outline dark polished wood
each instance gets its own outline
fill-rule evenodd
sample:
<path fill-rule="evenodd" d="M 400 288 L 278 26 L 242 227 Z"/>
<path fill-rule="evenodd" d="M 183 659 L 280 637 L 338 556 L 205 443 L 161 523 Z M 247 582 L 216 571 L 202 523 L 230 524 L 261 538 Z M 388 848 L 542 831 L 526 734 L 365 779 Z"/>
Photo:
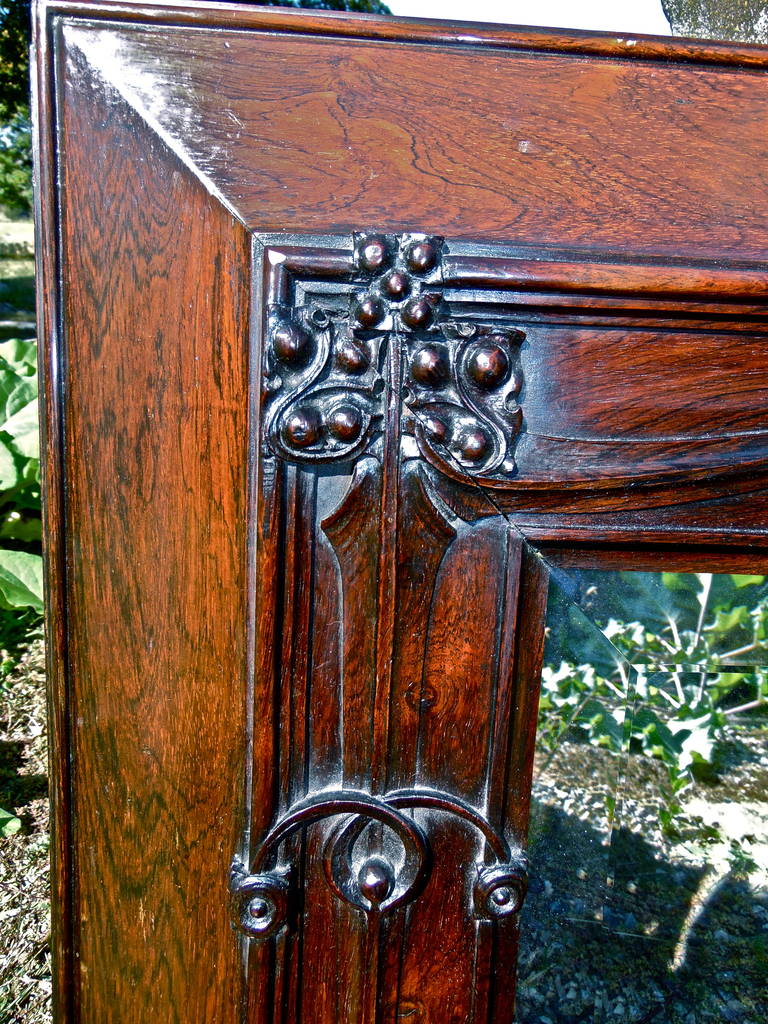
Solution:
<path fill-rule="evenodd" d="M 104 3 L 40 2 L 36 15 L 36 158 L 54 822 L 54 935 L 58 1022 L 196 1021 L 224 1024 L 391 1024 L 400 1019 L 448 1024 L 513 1021 L 519 908 L 526 890 L 525 850 L 549 568 L 573 565 L 746 571 L 768 563 L 768 196 L 765 189 L 766 50 L 750 47 L 293 12 L 236 5 Z"/>

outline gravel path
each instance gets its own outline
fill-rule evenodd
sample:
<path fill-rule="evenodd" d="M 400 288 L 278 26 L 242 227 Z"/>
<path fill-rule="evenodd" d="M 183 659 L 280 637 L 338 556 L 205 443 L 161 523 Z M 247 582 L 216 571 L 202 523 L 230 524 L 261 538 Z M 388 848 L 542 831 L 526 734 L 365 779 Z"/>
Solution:
<path fill-rule="evenodd" d="M 51 995 L 49 936 L 49 859 L 44 649 L 41 639 L 26 650 L 10 677 L 0 684 L 0 807 L 17 813 L 23 827 L 17 834 L 0 838 L 0 1024 L 49 1024 Z"/>

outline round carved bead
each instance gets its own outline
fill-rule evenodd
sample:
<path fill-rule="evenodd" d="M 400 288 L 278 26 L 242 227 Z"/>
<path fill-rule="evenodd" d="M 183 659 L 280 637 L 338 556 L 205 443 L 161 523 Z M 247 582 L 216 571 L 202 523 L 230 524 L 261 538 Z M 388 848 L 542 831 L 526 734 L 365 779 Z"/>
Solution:
<path fill-rule="evenodd" d="M 266 939 L 280 931 L 287 919 L 289 906 L 289 884 L 285 878 L 268 873 L 246 879 L 245 884 L 234 889 L 238 906 L 235 926 L 241 932 L 255 939 Z"/>
<path fill-rule="evenodd" d="M 413 298 L 404 306 L 401 312 L 401 318 L 404 324 L 413 329 L 428 327 L 432 319 L 433 312 L 432 307 L 426 298 Z"/>
<path fill-rule="evenodd" d="M 355 309 L 355 318 L 361 326 L 368 328 L 374 327 L 380 323 L 384 316 L 385 312 L 382 302 L 374 296 L 369 295 L 363 298 L 358 304 Z"/>
<path fill-rule="evenodd" d="M 516 915 L 521 910 L 526 895 L 528 884 L 527 865 L 523 857 L 519 857 L 509 864 L 498 864 L 484 868 L 480 873 L 475 884 L 474 891 L 475 909 L 480 916 L 495 919 Z"/>
<path fill-rule="evenodd" d="M 311 342 L 309 334 L 300 325 L 290 322 L 282 322 L 273 330 L 272 341 L 275 354 L 280 361 L 290 364 L 298 364 L 304 362 L 310 354 Z"/>
<path fill-rule="evenodd" d="M 441 347 L 433 345 L 426 345 L 417 350 L 412 357 L 411 366 L 411 372 L 414 379 L 419 383 L 426 386 L 438 386 L 447 381 L 450 371 L 449 359 L 445 350 Z"/>
<path fill-rule="evenodd" d="M 410 280 L 407 274 L 400 270 L 394 269 L 387 274 L 382 282 L 382 290 L 392 299 L 398 301 L 403 299 L 409 293 L 411 285 Z"/>
<path fill-rule="evenodd" d="M 480 462 L 486 457 L 490 449 L 490 442 L 486 433 L 481 428 L 471 428 L 462 436 L 461 443 L 461 455 L 463 459 L 469 462 Z"/>
<path fill-rule="evenodd" d="M 295 411 L 287 418 L 284 429 L 286 440 L 292 447 L 303 448 L 308 447 L 315 443 L 320 437 L 320 421 L 317 412 L 311 408 L 303 408 Z"/>
<path fill-rule="evenodd" d="M 257 896 L 252 899 L 248 905 L 248 911 L 249 915 L 257 920 L 262 920 L 268 917 L 273 909 L 268 901 L 261 897 Z"/>
<path fill-rule="evenodd" d="M 444 422 L 436 417 L 430 416 L 423 420 L 424 429 L 429 439 L 437 443 L 444 443 L 447 437 L 448 431 Z"/>
<path fill-rule="evenodd" d="M 373 273 L 381 269 L 386 263 L 389 255 L 386 239 L 382 236 L 370 236 L 363 241 L 359 251 L 358 262 L 361 269 Z"/>
<path fill-rule="evenodd" d="M 373 905 L 379 905 L 390 895 L 394 888 L 395 882 L 394 870 L 388 860 L 379 856 L 371 856 L 363 864 L 358 873 L 358 882 L 361 894 Z"/>
<path fill-rule="evenodd" d="M 336 361 L 338 366 L 347 372 L 354 374 L 361 374 L 367 370 L 370 364 L 370 360 L 367 351 L 350 339 L 346 339 L 338 345 L 336 352 Z"/>
<path fill-rule="evenodd" d="M 337 439 L 346 442 L 355 441 L 361 433 L 363 422 L 360 410 L 355 405 L 342 405 L 332 410 L 326 421 L 328 431 Z"/>
<path fill-rule="evenodd" d="M 515 897 L 510 889 L 502 886 L 492 892 L 491 897 L 494 903 L 501 907 L 506 907 Z"/>
<path fill-rule="evenodd" d="M 411 270 L 416 273 L 425 273 L 433 269 L 437 262 L 438 254 L 438 250 L 436 246 L 432 241 L 425 240 L 412 243 L 408 248 L 406 254 L 406 263 Z"/>
<path fill-rule="evenodd" d="M 489 390 L 498 387 L 508 376 L 510 367 L 508 355 L 499 344 L 494 343 L 492 337 L 483 343 L 476 346 L 472 351 L 467 361 L 467 371 L 470 377 L 478 387 Z"/>

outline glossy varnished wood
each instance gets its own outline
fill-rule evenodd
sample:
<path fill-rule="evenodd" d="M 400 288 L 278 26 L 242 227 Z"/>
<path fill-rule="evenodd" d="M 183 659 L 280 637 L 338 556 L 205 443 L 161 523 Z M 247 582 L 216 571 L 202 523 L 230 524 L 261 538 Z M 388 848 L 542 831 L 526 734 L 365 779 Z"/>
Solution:
<path fill-rule="evenodd" d="M 178 27 L 64 23 L 67 52 L 81 54 L 100 88 L 111 87 L 160 133 L 249 227 L 259 230 L 346 231 L 352 226 L 429 232 L 540 247 L 546 245 L 642 254 L 665 253 L 677 257 L 764 261 L 766 228 L 762 174 L 768 89 L 761 74 L 735 68 L 667 61 L 623 60 L 606 54 L 589 63 L 566 53 L 474 50 L 470 38 L 465 46 L 403 45 L 299 33 L 199 32 Z M 696 139 L 696 160 L 688 159 L 692 137 Z"/>
<path fill-rule="evenodd" d="M 225 878 L 237 829 L 231 813 L 243 800 L 246 672 L 245 663 L 247 402 L 248 238 L 240 226 L 194 179 L 180 174 L 175 161 L 144 125 L 96 92 L 62 94 L 59 163 L 62 189 L 71 197 L 62 211 L 62 364 L 66 369 L 65 499 L 69 736 L 73 772 L 71 857 L 74 900 L 71 942 L 76 959 L 72 977 L 77 1020 L 149 1019 L 162 1007 L 162 1020 L 187 1020 L 190 1006 L 202 1020 L 234 1021 L 239 1000 L 239 963 L 229 938 Z M 86 191 L 81 183 L 94 165 L 101 171 Z M 115 195 L 122 199 L 121 213 L 112 207 Z M 122 144 L 128 128 L 133 146 Z"/>
<path fill-rule="evenodd" d="M 748 571 L 768 559 L 765 126 L 768 115 L 764 49 L 292 12 L 235 5 L 123 4 L 40 3 L 36 23 L 37 176 L 53 770 L 56 996 L 58 1021 L 391 1024 L 400 1019 L 503 1024 L 513 1018 L 517 919 L 488 913 L 477 886 L 505 860 L 513 889 L 522 874 L 549 565 Z M 345 863 L 395 873 L 398 828 L 426 853 L 399 909 L 381 913 L 344 874 Z M 248 885 L 282 885 L 285 869 L 286 920 L 260 940 L 266 912 Z M 353 849 L 346 839 L 370 819 Z"/>

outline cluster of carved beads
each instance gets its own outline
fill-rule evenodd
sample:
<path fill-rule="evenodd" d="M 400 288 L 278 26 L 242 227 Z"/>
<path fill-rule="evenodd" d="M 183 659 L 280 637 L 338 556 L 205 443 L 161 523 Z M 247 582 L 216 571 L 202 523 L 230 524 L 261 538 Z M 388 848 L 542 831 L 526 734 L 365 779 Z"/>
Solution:
<path fill-rule="evenodd" d="M 266 354 L 267 368 L 264 402 L 268 410 L 267 434 L 272 451 L 286 458 L 307 461 L 325 461 L 349 459 L 358 455 L 378 432 L 382 415 L 381 400 L 384 384 L 379 365 L 383 337 L 369 332 L 367 337 L 357 336 L 346 317 L 331 316 L 325 310 L 315 309 L 273 310 L 270 316 L 270 344 Z"/>
<path fill-rule="evenodd" d="M 509 474 L 514 471 L 512 444 L 522 425 L 522 410 L 518 401 L 523 382 L 519 362 L 519 347 L 525 336 L 518 330 L 447 321 L 438 325 L 438 330 L 425 338 L 417 338 L 410 352 L 405 405 L 412 415 L 405 424 L 416 436 L 423 455 L 444 470 L 475 475 Z"/>
<path fill-rule="evenodd" d="M 396 237 L 376 234 L 355 236 L 355 262 L 366 287 L 356 293 L 351 312 L 353 321 L 359 328 L 409 331 L 428 329 L 436 317 L 440 301 L 440 267 L 442 240 L 425 236 L 410 236 Z"/>
<path fill-rule="evenodd" d="M 443 471 L 479 477 L 510 474 L 514 469 L 513 444 L 522 424 L 519 346 L 525 335 L 515 329 L 449 320 L 445 314 L 441 275 L 442 239 L 420 235 L 356 234 L 347 304 L 270 309 L 265 372 L 264 406 L 267 419 L 267 439 L 272 452 L 293 461 L 343 461 L 371 449 L 381 435 L 386 387 L 386 354 L 394 345 L 403 358 L 403 430 L 415 440 L 420 454 Z"/>

